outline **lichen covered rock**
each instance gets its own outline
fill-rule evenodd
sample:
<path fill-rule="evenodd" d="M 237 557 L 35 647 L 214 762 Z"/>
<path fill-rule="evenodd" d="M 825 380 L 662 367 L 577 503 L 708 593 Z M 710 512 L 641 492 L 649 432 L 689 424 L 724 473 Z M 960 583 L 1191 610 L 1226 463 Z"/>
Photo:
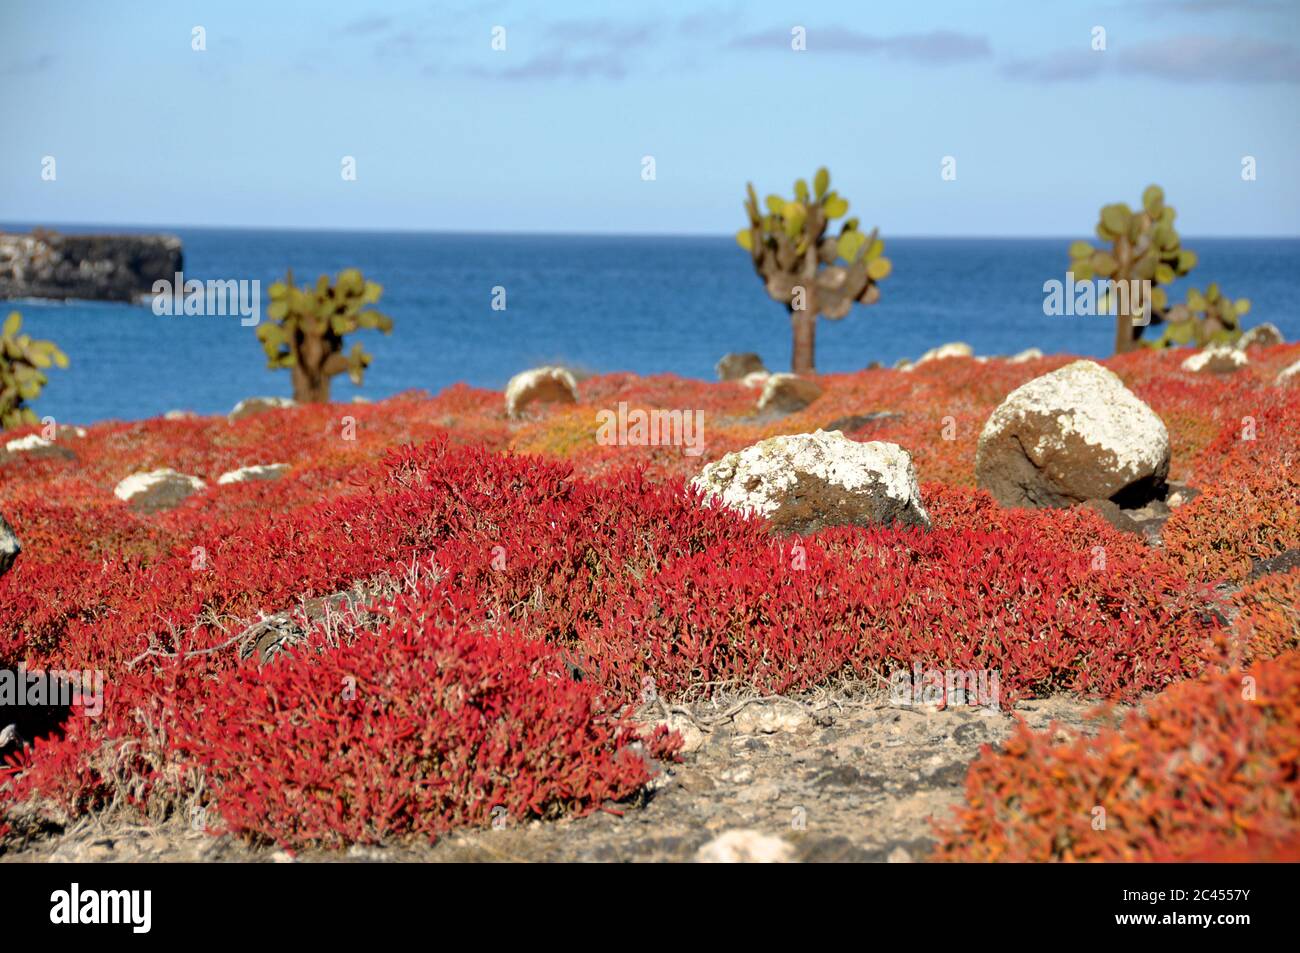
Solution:
<path fill-rule="evenodd" d="M 1091 361 L 1080 360 L 1032 380 L 1011 392 L 989 417 L 979 439 L 976 462 L 976 482 L 1007 507 L 1061 507 L 1096 499 L 1114 499 L 1127 505 L 1140 505 L 1158 494 L 1168 473 L 1170 452 L 1168 432 L 1163 421 L 1112 372 Z"/>
<path fill-rule="evenodd" d="M 238 402 L 228 415 L 228 419 L 232 422 L 272 410 L 292 408 L 298 406 L 296 401 L 290 398 L 271 396 L 250 397 Z"/>
<path fill-rule="evenodd" d="M 709 464 L 693 482 L 709 500 L 750 515 L 767 517 L 775 533 L 809 533 L 828 526 L 845 525 L 872 526 L 877 525 L 930 526 L 929 517 L 922 505 L 911 456 L 896 444 L 880 442 L 857 443 L 838 432 L 818 431 L 814 433 L 773 437 Z"/>
<path fill-rule="evenodd" d="M 203 490 L 205 485 L 201 479 L 169 469 L 151 471 L 132 474 L 124 479 L 115 487 L 114 494 L 137 511 L 150 513 L 173 508 L 194 493 Z"/>
<path fill-rule="evenodd" d="M 1226 345 L 1211 345 L 1200 350 L 1183 361 L 1181 365 L 1182 369 L 1197 373 L 1231 373 L 1246 366 L 1250 362 L 1245 351 Z"/>
<path fill-rule="evenodd" d="M 763 389 L 757 403 L 757 408 L 760 412 L 771 411 L 782 413 L 792 413 L 804 408 L 821 396 L 822 388 L 816 381 L 787 373 L 778 373 L 767 376 L 763 381 Z"/>

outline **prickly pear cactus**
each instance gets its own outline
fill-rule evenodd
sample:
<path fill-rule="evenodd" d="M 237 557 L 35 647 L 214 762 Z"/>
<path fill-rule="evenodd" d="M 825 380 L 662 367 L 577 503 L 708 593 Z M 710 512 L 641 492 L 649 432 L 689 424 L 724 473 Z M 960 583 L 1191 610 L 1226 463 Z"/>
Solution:
<path fill-rule="evenodd" d="M 284 282 L 278 282 L 268 289 L 271 301 L 266 313 L 268 320 L 260 324 L 256 332 L 268 359 L 268 367 L 291 369 L 295 399 L 304 403 L 329 402 L 331 378 L 346 372 L 354 383 L 360 384 L 372 358 L 359 343 L 354 343 L 348 354 L 343 352 L 345 336 L 360 329 L 376 329 L 386 334 L 392 332 L 392 318 L 368 307 L 379 300 L 383 290 L 379 284 L 365 280 L 359 270 L 348 269 L 339 273 L 333 283 L 323 274 L 313 288 L 295 286 L 291 269 Z"/>
<path fill-rule="evenodd" d="M 38 423 L 39 419 L 26 403 L 36 398 L 48 381 L 44 371 L 52 366 L 66 368 L 69 364 L 66 356 L 53 342 L 34 340 L 21 332 L 21 315 L 16 311 L 10 313 L 3 324 L 0 335 L 0 430 Z"/>
<path fill-rule="evenodd" d="M 1141 210 L 1135 211 L 1123 203 L 1103 206 L 1095 232 L 1105 245 L 1095 248 L 1088 241 L 1076 241 L 1070 246 L 1071 270 L 1078 281 L 1105 278 L 1116 282 L 1151 281 L 1151 301 L 1129 301 L 1128 313 L 1117 314 L 1116 353 L 1133 350 L 1142 331 L 1134 322 L 1149 305 L 1151 323 L 1160 323 L 1168 308 L 1167 285 L 1193 269 L 1197 262 L 1195 252 L 1181 248 L 1181 240 L 1174 226 L 1175 210 L 1164 203 L 1164 193 L 1158 185 L 1151 185 L 1143 193 Z M 1101 299 L 1099 309 L 1107 303 Z"/>
<path fill-rule="evenodd" d="M 786 305 L 792 317 L 794 340 L 792 368 L 795 373 L 814 372 L 815 324 L 818 314 L 835 321 L 847 316 L 854 303 L 871 304 L 880 299 L 879 283 L 891 273 L 891 262 L 883 256 L 884 243 L 875 228 L 868 234 L 860 231 L 858 218 L 846 218 L 835 237 L 826 235 L 832 219 L 847 215 L 849 202 L 829 188 L 830 176 L 824 167 L 815 174 L 811 191 L 805 179 L 795 181 L 792 200 L 769 194 L 761 207 L 752 184 L 748 185 L 745 206 L 750 224 L 737 233 L 737 242 L 751 254 L 755 270 L 764 281 L 768 296 Z"/>
<path fill-rule="evenodd" d="M 1203 293 L 1193 288 L 1187 292 L 1186 301 L 1171 308 L 1165 317 L 1165 327 L 1161 338 L 1142 344 L 1154 347 L 1165 347 L 1193 344 L 1200 347 L 1210 344 L 1235 342 L 1242 334 L 1240 318 L 1250 311 L 1251 303 L 1247 298 L 1231 299 L 1223 294 L 1216 283 L 1211 283 Z"/>

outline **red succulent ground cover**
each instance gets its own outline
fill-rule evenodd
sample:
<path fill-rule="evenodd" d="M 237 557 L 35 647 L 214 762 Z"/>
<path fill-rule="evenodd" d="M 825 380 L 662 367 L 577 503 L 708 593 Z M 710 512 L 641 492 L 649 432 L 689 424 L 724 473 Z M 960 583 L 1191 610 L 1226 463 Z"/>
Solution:
<path fill-rule="evenodd" d="M 722 690 L 789 693 L 913 666 L 998 671 L 1002 702 L 1063 691 L 1136 702 L 1242 659 L 1258 665 L 1294 646 L 1295 578 L 1266 578 L 1228 600 L 1211 586 L 1243 580 L 1256 560 L 1298 545 L 1293 455 L 1300 426 L 1300 387 L 1274 387 L 1271 377 L 1300 353 L 1280 346 L 1227 379 L 1183 373 L 1174 354 L 1128 355 L 1108 363 L 1170 424 L 1175 473 L 1206 491 L 1169 520 L 1164 550 L 1114 530 L 1091 511 L 1006 511 L 972 485 L 975 448 L 984 419 L 1010 389 L 1067 361 L 1057 357 L 1021 364 L 952 359 L 906 372 L 877 370 L 825 377 L 826 394 L 806 410 L 780 419 L 757 419 L 744 386 L 615 374 L 583 381 L 581 402 L 507 421 L 499 394 L 458 385 L 433 398 L 412 393 L 371 405 L 330 405 L 269 412 L 232 423 L 223 418 L 102 424 L 62 440 L 75 456 L 0 461 L 0 508 L 25 543 L 24 555 L 0 582 L 0 665 L 103 670 L 107 698 L 102 718 L 73 717 L 63 732 L 36 742 L 0 769 L 0 811 L 35 804 L 64 818 L 128 805 L 155 818 L 207 805 L 213 824 L 286 846 L 335 845 L 485 824 L 496 807 L 516 819 L 588 812 L 636 794 L 674 743 L 661 735 L 639 739 L 626 720 L 649 679 L 662 695 L 689 697 Z M 864 424 L 852 437 L 896 441 L 914 452 L 934 530 L 832 529 L 798 541 L 769 538 L 761 522 L 700 504 L 683 482 L 707 461 L 776 433 L 803 432 L 873 410 L 900 415 Z M 400 578 L 415 566 L 436 577 L 369 608 L 378 622 L 346 638 L 322 627 L 271 665 L 239 660 L 230 640 L 258 617 L 371 580 Z M 708 450 L 695 458 L 674 447 L 598 446 L 596 413 L 619 404 L 703 410 Z M 116 499 L 111 490 L 127 474 L 162 466 L 203 477 L 210 485 L 171 511 L 143 516 Z M 280 480 L 216 486 L 222 471 L 275 461 L 292 467 Z M 1058 822 L 1024 815 L 1015 824 L 1027 829 Z"/>
<path fill-rule="evenodd" d="M 1293 853 L 1300 824 L 1300 652 L 1292 651 L 1253 667 L 1248 674 L 1233 669 L 1170 687 L 1140 711 L 1131 712 L 1119 729 L 1104 728 L 1094 737 L 1057 741 L 1051 732 L 1033 732 L 1022 726 L 1001 754 L 986 751 L 972 767 L 967 780 L 967 805 L 941 833 L 940 858 L 951 860 L 1008 861 L 1161 861 L 1186 859 L 1267 857 L 1283 843 Z"/>

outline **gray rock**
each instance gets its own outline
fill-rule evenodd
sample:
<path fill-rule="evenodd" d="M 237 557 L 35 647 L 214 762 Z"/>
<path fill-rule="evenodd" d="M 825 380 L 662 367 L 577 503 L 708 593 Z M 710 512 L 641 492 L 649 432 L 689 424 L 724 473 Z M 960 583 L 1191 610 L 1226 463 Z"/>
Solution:
<path fill-rule="evenodd" d="M 1247 331 L 1237 340 L 1235 347 L 1242 350 L 1252 347 L 1267 347 L 1285 343 L 1285 339 L 1280 330 L 1273 323 L 1265 323 L 1254 326 Z"/>
<path fill-rule="evenodd" d="M 205 485 L 201 479 L 168 468 L 154 471 L 135 473 L 125 478 L 116 486 L 113 494 L 139 512 L 153 513 L 174 508 L 191 495 L 203 489 Z"/>
<path fill-rule="evenodd" d="M 838 418 L 821 429 L 828 431 L 840 431 L 847 434 L 857 431 L 873 423 L 880 423 L 888 420 L 901 419 L 901 413 L 882 411 Z"/>
<path fill-rule="evenodd" d="M 822 388 L 815 380 L 785 373 L 778 373 L 766 377 L 763 382 L 763 390 L 757 403 L 758 412 L 794 413 L 806 407 L 822 395 Z"/>
<path fill-rule="evenodd" d="M 750 352 L 742 353 L 729 353 L 723 356 L 717 363 L 715 367 L 719 380 L 726 381 L 741 380 L 749 374 L 757 372 L 766 372 L 767 370 L 758 354 Z"/>
<path fill-rule="evenodd" d="M 1095 499 L 1114 500 L 1121 505 L 1137 507 L 1161 493 L 1171 460 L 1168 433 L 1163 421 L 1112 372 L 1091 361 L 1080 360 L 1036 378 L 1011 392 L 991 415 L 980 436 L 975 467 L 977 483 L 1007 507 L 1061 507 Z"/>
<path fill-rule="evenodd" d="M 897 524 L 929 528 L 930 520 L 922 504 L 910 455 L 896 444 L 881 442 L 861 443 L 849 440 L 839 431 L 777 436 L 730 454 L 706 466 L 693 483 L 709 500 L 744 513 L 767 517 L 775 533 L 810 533 L 827 526 L 844 525 L 864 526 Z"/>
<path fill-rule="evenodd" d="M 21 551 L 21 544 L 14 532 L 2 515 L 0 515 L 0 576 L 4 575 L 11 567 Z"/>
<path fill-rule="evenodd" d="M 297 406 L 297 402 L 291 398 L 263 396 L 247 398 L 237 403 L 228 416 L 228 420 L 232 422 L 272 410 L 293 408 Z"/>
<path fill-rule="evenodd" d="M 1283 573 L 1300 566 L 1300 548 L 1291 548 L 1275 556 L 1263 559 L 1252 559 L 1252 566 L 1249 576 L 1249 580 L 1255 580 L 1261 576 L 1273 573 Z"/>

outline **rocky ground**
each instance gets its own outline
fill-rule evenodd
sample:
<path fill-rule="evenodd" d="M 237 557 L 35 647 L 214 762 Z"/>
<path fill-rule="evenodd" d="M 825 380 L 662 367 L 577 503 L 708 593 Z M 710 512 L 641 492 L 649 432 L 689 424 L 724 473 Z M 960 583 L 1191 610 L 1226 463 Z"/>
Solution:
<path fill-rule="evenodd" d="M 932 848 L 931 818 L 944 815 L 961 800 L 966 769 L 984 744 L 998 745 L 1009 735 L 1018 716 L 1037 729 L 1056 722 L 1066 731 L 1080 730 L 1094 704 L 1067 698 L 1023 702 L 1012 715 L 974 707 L 939 711 L 928 707 L 893 707 L 883 698 L 858 693 L 798 702 L 781 699 L 695 710 L 693 721 L 675 713 L 671 722 L 682 731 L 690 749 L 681 763 L 667 766 L 644 803 L 584 818 L 454 834 L 433 845 L 356 846 L 344 853 L 307 852 L 294 857 L 272 848 L 251 848 L 229 837 L 215 837 L 177 822 L 157 829 L 124 822 L 82 825 L 35 840 L 0 859 L 8 862 L 89 861 L 380 861 L 451 862 L 576 861 L 690 861 L 719 836 L 737 830 L 757 833 L 726 840 L 753 855 L 765 852 L 793 861 L 924 861 Z"/>

